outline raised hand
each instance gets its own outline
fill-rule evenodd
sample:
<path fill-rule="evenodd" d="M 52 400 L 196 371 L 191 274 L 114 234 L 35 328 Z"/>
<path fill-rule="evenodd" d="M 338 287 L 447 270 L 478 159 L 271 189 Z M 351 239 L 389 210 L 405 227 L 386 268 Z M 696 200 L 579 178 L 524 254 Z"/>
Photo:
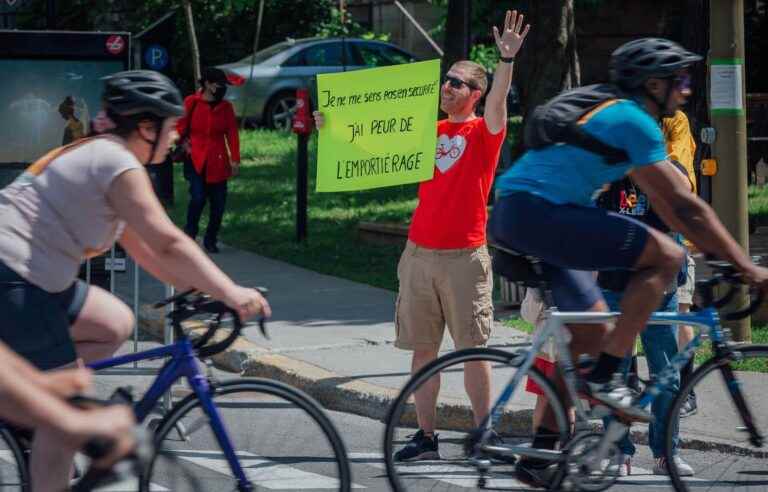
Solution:
<path fill-rule="evenodd" d="M 523 30 L 523 23 L 524 17 L 522 14 L 518 15 L 517 11 L 506 11 L 505 21 L 501 35 L 497 26 L 493 26 L 493 34 L 501 57 L 508 58 L 515 57 L 522 45 L 526 36 L 530 29 L 530 25 L 526 24 Z"/>

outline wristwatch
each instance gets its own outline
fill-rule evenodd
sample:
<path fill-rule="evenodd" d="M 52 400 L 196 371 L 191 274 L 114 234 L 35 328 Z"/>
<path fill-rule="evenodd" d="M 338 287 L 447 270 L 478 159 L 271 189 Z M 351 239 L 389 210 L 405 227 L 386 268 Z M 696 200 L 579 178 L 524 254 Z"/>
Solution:
<path fill-rule="evenodd" d="M 511 57 L 500 57 L 500 61 L 506 63 L 512 63 L 515 61 L 515 57 L 513 56 Z"/>

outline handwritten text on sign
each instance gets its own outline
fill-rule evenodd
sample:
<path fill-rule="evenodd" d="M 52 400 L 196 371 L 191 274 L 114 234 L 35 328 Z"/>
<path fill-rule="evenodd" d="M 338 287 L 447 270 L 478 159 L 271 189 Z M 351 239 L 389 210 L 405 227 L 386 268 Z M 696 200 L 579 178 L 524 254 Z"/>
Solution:
<path fill-rule="evenodd" d="M 318 105 L 325 118 L 325 124 L 319 133 L 317 180 L 317 192 L 360 190 L 423 181 L 432 178 L 434 167 L 434 151 L 436 144 L 436 125 L 439 90 L 439 60 L 334 74 L 318 74 Z"/>

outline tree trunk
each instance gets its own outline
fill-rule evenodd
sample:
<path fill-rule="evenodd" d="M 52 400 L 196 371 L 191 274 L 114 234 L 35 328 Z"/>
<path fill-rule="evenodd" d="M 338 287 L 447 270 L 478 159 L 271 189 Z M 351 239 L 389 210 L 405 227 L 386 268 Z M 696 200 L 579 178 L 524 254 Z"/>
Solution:
<path fill-rule="evenodd" d="M 470 45 L 471 39 L 470 25 L 471 15 L 471 5 L 470 0 L 449 0 L 448 4 L 444 45 L 445 49 L 443 60 L 443 72 L 446 72 L 449 67 L 458 60 L 465 60 L 469 58 Z"/>
<path fill-rule="evenodd" d="M 520 99 L 523 119 L 536 107 L 563 91 L 580 85 L 580 71 L 575 32 L 574 0 L 537 0 L 530 2 L 526 13 L 526 22 L 531 23 L 531 30 L 519 55 L 519 63 L 515 63 L 515 82 Z M 522 126 L 516 142 L 516 154 L 522 153 Z"/>
<path fill-rule="evenodd" d="M 188 33 L 190 40 L 190 46 L 192 57 L 195 84 L 195 88 L 201 78 L 200 58 L 200 54 L 198 45 L 191 2 L 190 0 L 184 0 L 184 8 Z"/>

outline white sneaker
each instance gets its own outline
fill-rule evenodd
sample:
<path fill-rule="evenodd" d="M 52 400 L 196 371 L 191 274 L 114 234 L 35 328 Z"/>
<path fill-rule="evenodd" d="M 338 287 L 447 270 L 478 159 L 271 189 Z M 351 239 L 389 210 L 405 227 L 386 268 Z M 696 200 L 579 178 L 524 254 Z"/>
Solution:
<path fill-rule="evenodd" d="M 587 381 L 583 388 L 583 392 L 587 399 L 592 400 L 591 404 L 603 405 L 609 409 L 616 415 L 628 420 L 648 423 L 654 420 L 653 416 L 647 411 L 642 408 L 636 407 L 634 400 L 637 395 L 617 378 L 615 378 L 611 381 L 606 383 L 598 383 Z"/>
<path fill-rule="evenodd" d="M 683 477 L 689 477 L 694 476 L 694 469 L 689 465 L 680 457 L 676 455 L 673 459 L 679 475 Z M 661 458 L 656 458 L 653 470 L 653 475 L 669 475 L 666 458 L 660 457 Z"/>
<path fill-rule="evenodd" d="M 631 475 L 631 455 L 619 454 L 612 460 L 603 460 L 603 467 L 608 475 L 623 477 Z"/>

